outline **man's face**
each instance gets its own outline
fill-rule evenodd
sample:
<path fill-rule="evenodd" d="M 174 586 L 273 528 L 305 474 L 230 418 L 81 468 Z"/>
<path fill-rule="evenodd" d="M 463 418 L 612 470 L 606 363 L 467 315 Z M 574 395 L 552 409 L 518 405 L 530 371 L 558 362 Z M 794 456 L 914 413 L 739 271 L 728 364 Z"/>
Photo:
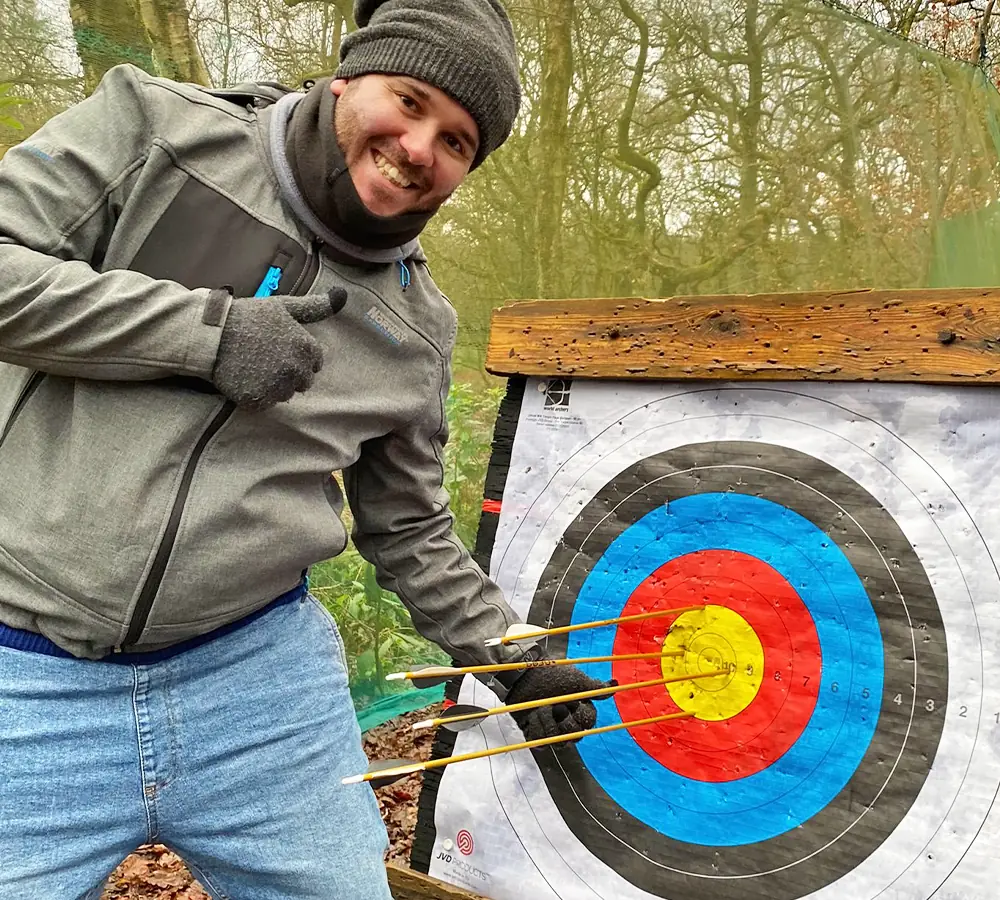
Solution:
<path fill-rule="evenodd" d="M 433 212 L 455 191 L 467 174 L 477 151 L 479 135 L 476 123 L 465 109 L 439 89 L 411 77 L 371 74 L 349 80 L 335 79 L 330 88 L 338 98 L 335 119 L 337 139 L 346 159 L 355 188 L 366 207 L 377 216 L 393 216 L 411 212 Z"/>

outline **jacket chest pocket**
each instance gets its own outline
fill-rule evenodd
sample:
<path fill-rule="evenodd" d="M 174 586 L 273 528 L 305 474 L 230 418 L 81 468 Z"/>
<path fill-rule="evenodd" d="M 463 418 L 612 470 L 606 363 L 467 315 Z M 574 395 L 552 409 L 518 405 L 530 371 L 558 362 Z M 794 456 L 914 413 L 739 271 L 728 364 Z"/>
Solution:
<path fill-rule="evenodd" d="M 311 247 L 307 250 L 286 234 L 258 220 L 227 198 L 190 176 L 150 231 L 128 268 L 155 278 L 175 281 L 189 288 L 226 288 L 239 297 L 302 293 L 310 287 L 318 268 L 317 255 Z"/>

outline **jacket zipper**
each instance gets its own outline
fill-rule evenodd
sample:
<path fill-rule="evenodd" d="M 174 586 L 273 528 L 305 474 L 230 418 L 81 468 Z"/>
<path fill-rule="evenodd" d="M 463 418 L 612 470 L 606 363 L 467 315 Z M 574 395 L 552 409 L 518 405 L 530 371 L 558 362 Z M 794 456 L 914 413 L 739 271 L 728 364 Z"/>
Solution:
<path fill-rule="evenodd" d="M 197 465 L 208 443 L 218 432 L 236 409 L 236 404 L 227 400 L 197 442 L 186 466 L 168 520 L 166 530 L 158 548 L 145 583 L 141 591 L 124 641 L 114 649 L 119 652 L 136 642 L 144 629 L 172 552 L 178 529 Z"/>
<path fill-rule="evenodd" d="M 137 642 L 145 627 L 174 546 L 181 519 L 197 466 L 207 445 L 225 424 L 236 409 L 236 404 L 227 400 L 197 442 L 186 466 L 168 520 L 166 530 L 158 548 L 145 583 L 142 588 L 124 640 L 114 648 L 115 652 L 121 652 Z M 310 247 L 307 261 L 299 278 L 289 293 L 296 294 L 303 285 L 312 286 L 319 269 L 319 241 L 314 241 Z"/>
<path fill-rule="evenodd" d="M 21 391 L 0 436 L 0 447 L 4 443 L 15 422 L 35 391 L 36 391 L 44 377 L 44 373 L 40 371 L 35 371 L 31 375 Z"/>
<path fill-rule="evenodd" d="M 313 239 L 307 254 L 307 260 L 299 277 L 291 288 L 289 294 L 296 295 L 304 285 L 312 286 L 318 274 L 320 266 L 319 261 L 321 242 L 317 239 Z"/>

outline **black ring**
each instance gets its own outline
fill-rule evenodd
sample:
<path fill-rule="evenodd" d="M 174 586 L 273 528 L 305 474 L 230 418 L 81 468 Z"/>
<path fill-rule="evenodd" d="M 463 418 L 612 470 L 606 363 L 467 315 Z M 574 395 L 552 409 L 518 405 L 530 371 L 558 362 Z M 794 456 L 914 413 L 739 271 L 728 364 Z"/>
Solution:
<path fill-rule="evenodd" d="M 527 619 L 536 624 L 569 625 L 577 594 L 594 565 L 620 533 L 655 508 L 680 497 L 716 491 L 733 491 L 761 497 L 798 512 L 835 541 L 861 578 L 879 621 L 885 654 L 885 681 L 879 720 L 870 746 L 850 781 L 830 804 L 799 827 L 767 841 L 725 848 L 685 843 L 667 837 L 621 809 L 587 771 L 574 745 L 535 751 L 545 782 L 569 829 L 597 857 L 641 890 L 663 897 L 697 896 L 702 900 L 796 900 L 835 881 L 857 867 L 898 827 L 926 780 L 941 740 L 948 689 L 947 648 L 943 623 L 933 590 L 918 556 L 890 514 L 868 492 L 846 474 L 813 457 L 785 447 L 754 442 L 706 442 L 663 452 L 630 466 L 594 497 L 566 530 L 541 576 Z M 564 637 L 551 639 L 549 653 L 564 656 L 568 641 Z M 940 699 L 930 711 L 922 705 L 927 697 Z"/>

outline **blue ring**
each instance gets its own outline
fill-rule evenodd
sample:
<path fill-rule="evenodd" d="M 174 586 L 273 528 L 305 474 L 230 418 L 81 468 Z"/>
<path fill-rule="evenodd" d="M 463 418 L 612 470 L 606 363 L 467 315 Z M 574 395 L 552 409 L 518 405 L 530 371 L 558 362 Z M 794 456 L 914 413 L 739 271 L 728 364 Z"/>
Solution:
<path fill-rule="evenodd" d="M 739 493 L 706 493 L 680 498 L 645 515 L 616 538 L 590 571 L 573 607 L 572 623 L 619 616 L 627 599 L 646 578 L 673 558 L 709 549 L 737 551 L 758 558 L 779 572 L 797 591 L 815 623 L 822 656 L 821 680 L 815 709 L 803 733 L 787 752 L 765 769 L 731 782 L 703 782 L 675 774 L 647 754 L 624 729 L 581 741 L 577 748 L 589 772 L 619 806 L 647 825 L 676 840 L 710 846 L 736 846 L 770 839 L 793 829 L 824 809 L 848 783 L 871 743 L 878 721 L 884 677 L 884 655 L 879 622 L 859 576 L 835 542 L 806 518 L 774 502 Z M 607 627 L 571 633 L 566 652 L 571 657 L 612 654 L 616 629 Z M 622 722 L 613 699 L 598 702 L 598 725 Z M 585 665 L 589 675 L 606 680 L 611 677 L 611 663 Z"/>

